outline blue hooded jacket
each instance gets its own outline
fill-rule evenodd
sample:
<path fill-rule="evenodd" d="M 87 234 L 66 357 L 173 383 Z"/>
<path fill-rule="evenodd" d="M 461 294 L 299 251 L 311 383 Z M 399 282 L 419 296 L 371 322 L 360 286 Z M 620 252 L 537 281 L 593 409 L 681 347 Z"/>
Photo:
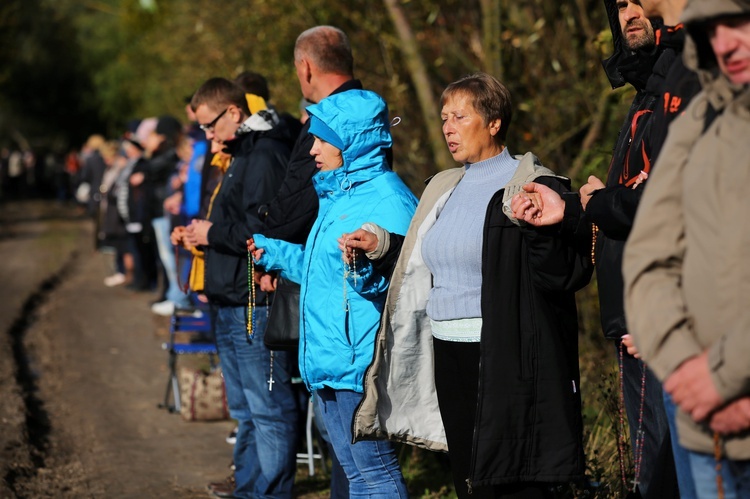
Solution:
<path fill-rule="evenodd" d="M 307 109 L 311 117 L 310 133 L 341 148 L 344 165 L 332 171 L 319 171 L 314 174 L 313 183 L 319 198 L 319 212 L 304 247 L 255 234 L 255 246 L 265 251 L 257 263 L 269 270 L 281 270 L 282 276 L 301 284 L 299 368 L 308 390 L 316 390 L 325 387 L 363 392 L 363 376 L 373 357 L 375 336 L 378 328 L 390 277 L 380 275 L 370 266 L 357 261 L 345 278 L 345 265 L 337 241 L 343 233 L 353 232 L 367 222 L 372 222 L 393 233 L 405 234 L 417 205 L 417 200 L 397 174 L 388 168 L 384 150 L 392 145 L 386 103 L 374 91 L 350 90 L 327 98 Z"/>

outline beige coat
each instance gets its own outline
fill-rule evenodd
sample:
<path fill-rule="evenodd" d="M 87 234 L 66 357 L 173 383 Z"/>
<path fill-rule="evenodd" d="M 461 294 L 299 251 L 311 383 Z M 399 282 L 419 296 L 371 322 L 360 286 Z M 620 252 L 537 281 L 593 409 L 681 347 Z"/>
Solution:
<path fill-rule="evenodd" d="M 689 67 L 699 68 L 704 90 L 693 100 L 683 116 L 674 122 L 645 191 L 624 255 L 625 301 L 628 326 L 644 359 L 660 379 L 665 379 L 684 361 L 708 349 L 712 380 L 725 401 L 750 395 L 750 193 L 750 87 L 734 87 L 718 73 L 707 49 L 705 35 L 694 22 L 724 13 L 750 12 L 750 3 L 746 0 L 690 1 L 683 16 L 694 43 L 686 44 L 685 60 Z M 706 426 L 695 424 L 687 414 L 678 412 L 679 442 L 690 450 L 713 453 L 712 431 Z M 725 440 L 725 455 L 731 459 L 750 459 L 750 431 Z M 721 114 L 705 129 L 708 103 Z"/>

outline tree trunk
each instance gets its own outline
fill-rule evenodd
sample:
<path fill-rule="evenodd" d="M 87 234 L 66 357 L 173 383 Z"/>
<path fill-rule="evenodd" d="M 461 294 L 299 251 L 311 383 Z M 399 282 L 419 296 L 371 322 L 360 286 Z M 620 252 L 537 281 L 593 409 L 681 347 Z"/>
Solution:
<path fill-rule="evenodd" d="M 481 0 L 482 22 L 482 42 L 484 65 L 484 70 L 488 73 L 496 77 L 498 80 L 503 81 L 503 71 L 501 57 L 501 43 L 500 36 L 501 32 L 500 19 L 501 11 L 500 0 Z"/>
<path fill-rule="evenodd" d="M 432 151 L 436 169 L 443 170 L 455 166 L 455 162 L 450 155 L 442 133 L 440 115 L 438 109 L 438 104 L 432 92 L 426 66 L 419 52 L 416 40 L 409 23 L 398 0 L 383 0 L 401 43 L 401 51 L 403 55 L 413 84 L 415 89 L 427 131 L 430 145 Z"/>

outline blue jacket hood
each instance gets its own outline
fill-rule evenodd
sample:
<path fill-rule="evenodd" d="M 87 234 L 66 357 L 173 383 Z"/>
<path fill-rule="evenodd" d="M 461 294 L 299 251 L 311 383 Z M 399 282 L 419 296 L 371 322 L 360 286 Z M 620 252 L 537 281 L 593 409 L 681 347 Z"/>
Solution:
<path fill-rule="evenodd" d="M 330 172 L 322 172 L 324 177 L 334 176 L 338 185 L 352 185 L 368 180 L 388 170 L 384 151 L 392 146 L 387 104 L 377 93 L 365 90 L 350 90 L 329 96 L 318 103 L 307 108 L 311 121 L 310 133 L 326 140 L 326 134 L 334 133 L 339 142 L 327 140 L 342 150 L 343 166 Z M 320 174 L 316 174 L 315 178 L 320 178 Z"/>

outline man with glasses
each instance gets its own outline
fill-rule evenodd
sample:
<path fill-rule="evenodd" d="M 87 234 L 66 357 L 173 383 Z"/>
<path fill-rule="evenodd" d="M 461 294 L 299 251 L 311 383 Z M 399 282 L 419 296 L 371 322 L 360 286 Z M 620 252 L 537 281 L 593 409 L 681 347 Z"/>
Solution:
<path fill-rule="evenodd" d="M 254 233 L 266 231 L 258 215 L 258 207 L 274 198 L 284 177 L 293 139 L 273 111 L 268 109 L 263 98 L 255 95 L 246 96 L 244 90 L 225 78 L 211 78 L 194 93 L 191 104 L 208 140 L 222 144 L 232 160 L 214 196 L 207 220 L 193 220 L 184 233 L 184 240 L 194 246 L 202 246 L 206 252 L 205 293 L 212 306 L 216 339 L 225 381 L 230 414 L 239 423 L 234 452 L 234 488 L 210 487 L 212 494 L 221 497 L 291 497 L 296 465 L 297 409 L 290 376 L 295 358 L 286 352 L 270 352 L 263 342 L 268 312 L 266 296 L 260 289 L 249 289 L 250 277 L 246 241 Z"/>

